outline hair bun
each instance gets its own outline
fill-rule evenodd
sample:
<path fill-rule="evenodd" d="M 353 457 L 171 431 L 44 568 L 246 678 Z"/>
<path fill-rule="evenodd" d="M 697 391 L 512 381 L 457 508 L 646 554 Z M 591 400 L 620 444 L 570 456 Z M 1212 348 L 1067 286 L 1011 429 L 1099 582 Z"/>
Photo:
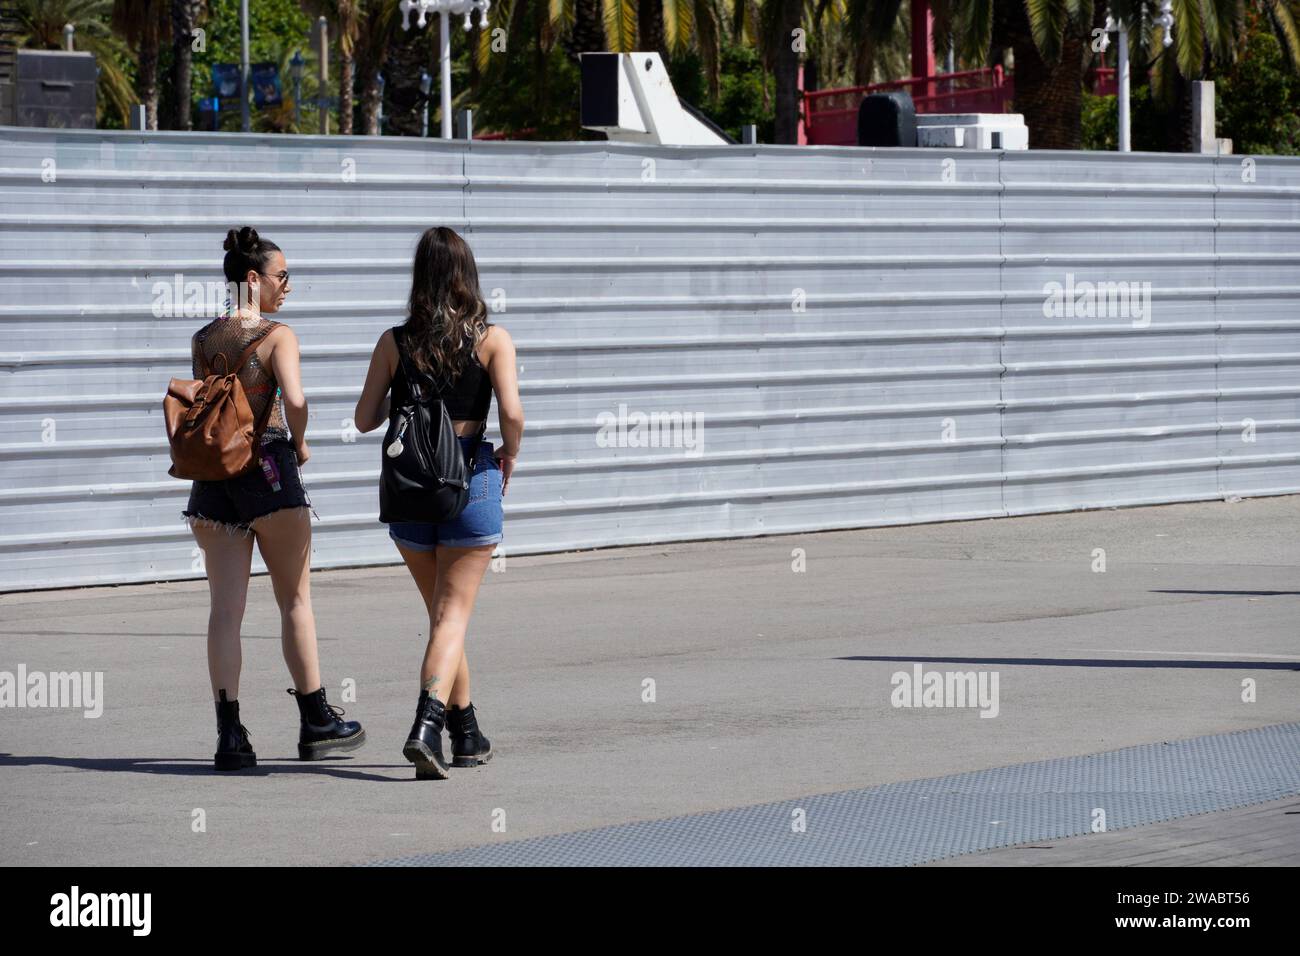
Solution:
<path fill-rule="evenodd" d="M 260 237 L 255 229 L 249 226 L 245 226 L 237 230 L 230 228 L 222 248 L 227 251 L 237 251 L 246 255 L 256 254 L 259 250 L 261 243 Z"/>

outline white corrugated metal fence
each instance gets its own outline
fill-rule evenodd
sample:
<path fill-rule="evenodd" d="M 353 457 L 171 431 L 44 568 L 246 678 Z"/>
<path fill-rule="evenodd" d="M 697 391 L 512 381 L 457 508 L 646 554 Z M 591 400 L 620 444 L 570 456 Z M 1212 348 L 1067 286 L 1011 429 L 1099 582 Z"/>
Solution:
<path fill-rule="evenodd" d="M 171 479 L 160 402 L 171 375 L 189 376 L 189 337 L 206 317 L 168 314 L 174 294 L 198 306 L 202 282 L 218 282 L 225 230 L 249 222 L 284 248 L 295 289 L 281 315 L 301 338 L 313 458 L 303 472 L 316 509 L 315 567 L 393 562 L 397 555 L 377 519 L 378 432 L 359 437 L 347 427 L 373 345 L 384 328 L 402 321 L 414 241 L 429 224 L 451 225 L 472 244 L 488 304 L 517 342 L 527 431 L 506 505 L 505 554 L 1300 491 L 1300 319 L 1294 307 L 1300 251 L 1300 160 L 1268 157 L 727 146 L 710 148 L 94 132 L 0 129 L 0 590 L 202 576 L 200 558 L 180 517 L 189 484 Z"/>

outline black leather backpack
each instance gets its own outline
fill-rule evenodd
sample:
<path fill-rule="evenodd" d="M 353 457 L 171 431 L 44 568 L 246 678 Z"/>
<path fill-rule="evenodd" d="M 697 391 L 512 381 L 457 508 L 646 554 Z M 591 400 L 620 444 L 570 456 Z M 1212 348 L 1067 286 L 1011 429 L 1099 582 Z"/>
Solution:
<path fill-rule="evenodd" d="M 467 463 L 444 401 L 434 395 L 427 377 L 418 372 L 408 358 L 400 326 L 393 329 L 405 388 L 393 388 L 389 422 L 382 445 L 380 487 L 380 521 L 384 523 L 398 522 L 421 522 L 440 523 L 453 520 L 463 511 L 468 501 L 472 466 L 486 431 L 486 419 L 481 427 Z"/>

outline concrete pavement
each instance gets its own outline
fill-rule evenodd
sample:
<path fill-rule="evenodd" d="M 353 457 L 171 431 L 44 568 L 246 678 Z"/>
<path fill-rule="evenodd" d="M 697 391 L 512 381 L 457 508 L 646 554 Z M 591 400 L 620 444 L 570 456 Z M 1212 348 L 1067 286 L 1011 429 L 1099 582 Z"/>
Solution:
<path fill-rule="evenodd" d="M 206 583 L 195 582 L 0 595 L 0 672 L 103 671 L 104 710 L 95 720 L 69 708 L 0 708 L 0 863 L 10 865 L 366 862 L 760 803 L 1286 723 L 1300 715 L 1300 496 L 516 557 L 485 579 L 468 638 L 475 706 L 497 753 L 486 767 L 457 771 L 445 782 L 418 782 L 399 752 L 414 709 L 427 620 L 404 567 L 320 572 L 312 577 L 324 677 L 331 699 L 365 724 L 370 742 L 352 757 L 305 765 L 295 759 L 297 715 L 278 645 L 278 617 L 265 576 L 254 579 L 246 618 L 241 710 L 260 761 L 256 771 L 217 775 L 209 770 L 216 729 L 205 670 Z M 986 720 L 972 707 L 895 707 L 893 675 L 920 657 L 927 669 L 998 673 L 997 717 Z M 355 681 L 356 703 L 343 701 L 343 682 Z M 1254 701 L 1243 701 L 1243 680 L 1254 681 Z"/>

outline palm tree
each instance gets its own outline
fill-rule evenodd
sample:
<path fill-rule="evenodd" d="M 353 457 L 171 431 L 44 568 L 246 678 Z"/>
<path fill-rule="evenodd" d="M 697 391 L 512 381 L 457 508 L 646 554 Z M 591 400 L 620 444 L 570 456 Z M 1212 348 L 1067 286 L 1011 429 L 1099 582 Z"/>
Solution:
<path fill-rule="evenodd" d="M 363 9 L 367 5 L 376 6 L 384 0 L 302 0 L 299 6 L 312 17 L 325 16 L 329 22 L 330 36 L 338 39 L 340 68 L 339 87 L 339 125 L 341 134 L 348 135 L 353 132 L 354 90 L 356 71 L 356 48 L 361 36 Z"/>
<path fill-rule="evenodd" d="M 384 69 L 385 80 L 384 93 L 385 112 L 388 122 L 388 132 L 398 136 L 421 136 L 426 98 L 420 86 L 421 74 L 431 67 L 435 41 L 438 35 L 437 18 L 430 18 L 428 26 L 422 29 L 412 20 L 409 30 L 403 30 L 399 21 L 388 43 L 388 54 Z"/>
<path fill-rule="evenodd" d="M 798 115 L 799 111 L 798 84 L 799 52 L 795 49 L 794 32 L 801 24 L 804 0 L 765 0 L 762 7 L 763 43 L 773 70 L 775 85 L 775 116 L 774 137 L 777 144 L 795 144 L 798 140 Z"/>
<path fill-rule="evenodd" d="M 636 4 L 637 14 L 637 51 L 657 51 L 666 58 L 667 50 L 665 6 L 673 0 L 641 0 Z"/>
<path fill-rule="evenodd" d="M 63 48 L 63 27 L 70 23 L 76 28 L 75 41 L 77 48 L 94 56 L 98 67 L 97 96 L 97 122 L 103 122 L 104 113 L 110 109 L 119 115 L 124 126 L 129 122 L 130 107 L 135 98 L 130 79 L 122 65 L 130 60 L 130 53 L 108 27 L 113 0 L 17 0 L 13 4 L 13 15 L 17 22 L 16 46 L 23 48 L 54 50 Z"/>
<path fill-rule="evenodd" d="M 884 46 L 899 36 L 898 28 L 904 20 L 901 16 L 903 0 L 848 0 L 844 5 L 842 16 L 847 41 L 850 45 L 853 65 L 853 86 L 869 85 L 873 81 L 874 69 Z M 816 18 L 820 18 L 827 3 L 823 0 L 818 8 Z"/>
<path fill-rule="evenodd" d="M 158 73 L 160 43 L 171 27 L 167 0 L 114 0 L 111 15 L 111 27 L 135 50 L 137 69 L 137 89 L 146 109 L 146 128 L 154 132 L 158 129 L 157 111 L 159 94 Z"/>
<path fill-rule="evenodd" d="M 582 52 L 603 52 L 607 50 L 604 7 L 601 0 L 550 0 L 551 22 L 562 27 L 562 43 L 570 59 L 577 61 Z M 609 0 L 609 6 L 614 7 L 615 20 L 630 19 L 631 0 Z"/>
<path fill-rule="evenodd" d="M 361 0 L 337 0 L 336 7 L 335 28 L 339 38 L 340 58 L 340 91 L 339 95 L 340 129 L 341 134 L 351 134 L 353 127 L 353 89 L 355 81 L 355 48 L 360 32 Z"/>
<path fill-rule="evenodd" d="M 402 32 L 397 0 L 367 0 L 359 8 L 356 41 L 354 45 L 356 67 L 360 82 L 360 104 L 362 133 L 366 135 L 378 135 L 381 100 L 380 72 L 388 57 L 388 49 L 396 33 Z"/>
<path fill-rule="evenodd" d="M 722 17 L 719 0 L 549 0 L 549 27 L 558 33 L 566 53 L 575 61 L 581 52 L 601 52 L 659 51 L 663 57 L 682 54 L 691 49 L 698 50 L 704 63 L 711 94 L 716 96 L 720 79 Z"/>
<path fill-rule="evenodd" d="M 1081 100 L 1088 41 L 1097 15 L 1092 0 L 932 0 L 935 19 L 934 41 L 936 50 L 946 49 L 951 42 L 960 57 L 978 63 L 988 63 L 992 51 L 1011 47 L 1014 56 L 1015 108 L 1025 116 L 1032 148 L 1078 149 L 1081 142 Z"/>
<path fill-rule="evenodd" d="M 1128 25 L 1134 76 L 1142 76 L 1151 71 L 1153 93 L 1170 106 L 1178 125 L 1165 140 L 1166 149 L 1186 149 L 1191 139 L 1190 80 L 1213 76 L 1216 67 L 1227 67 L 1237 60 L 1237 49 L 1245 41 L 1247 32 L 1244 4 L 1202 6 L 1190 0 L 1172 0 L 1172 10 L 1174 18 L 1173 43 L 1168 49 L 1163 46 L 1163 30 L 1153 22 L 1149 12 L 1145 18 L 1138 0 L 1115 0 L 1111 10 L 1114 17 Z M 1300 4 L 1294 0 L 1253 0 L 1250 4 L 1267 20 L 1291 69 L 1300 73 Z"/>
<path fill-rule="evenodd" d="M 661 0 L 663 6 L 666 44 L 669 52 L 677 56 L 692 48 L 699 52 L 705 68 L 711 96 L 716 97 L 719 91 L 721 64 L 721 46 L 724 16 L 717 0 Z"/>
<path fill-rule="evenodd" d="M 195 30 L 205 8 L 205 0 L 171 0 L 171 23 L 173 58 L 172 65 L 172 78 L 175 107 L 172 128 L 180 130 L 192 129 L 192 46 Z"/>
<path fill-rule="evenodd" d="M 936 49 L 946 48 L 950 37 L 964 57 L 985 63 L 991 49 L 1012 48 L 1015 59 L 1015 107 L 1025 115 L 1033 148 L 1078 149 L 1081 143 L 1080 105 L 1083 75 L 1088 61 L 1088 44 L 1093 29 L 1101 24 L 1104 11 L 1090 0 L 934 0 Z M 1201 76 L 1211 61 L 1230 62 L 1242 33 L 1241 5 L 1230 0 L 1172 0 L 1175 21 L 1172 66 L 1160 52 L 1154 56 L 1158 84 L 1186 96 L 1185 80 Z M 1135 76 L 1145 73 L 1161 35 L 1148 6 L 1144 13 L 1142 0 L 1111 0 L 1111 14 L 1128 25 Z M 1293 67 L 1300 62 L 1300 4 L 1295 0 L 1249 0 L 1265 11 Z"/>

